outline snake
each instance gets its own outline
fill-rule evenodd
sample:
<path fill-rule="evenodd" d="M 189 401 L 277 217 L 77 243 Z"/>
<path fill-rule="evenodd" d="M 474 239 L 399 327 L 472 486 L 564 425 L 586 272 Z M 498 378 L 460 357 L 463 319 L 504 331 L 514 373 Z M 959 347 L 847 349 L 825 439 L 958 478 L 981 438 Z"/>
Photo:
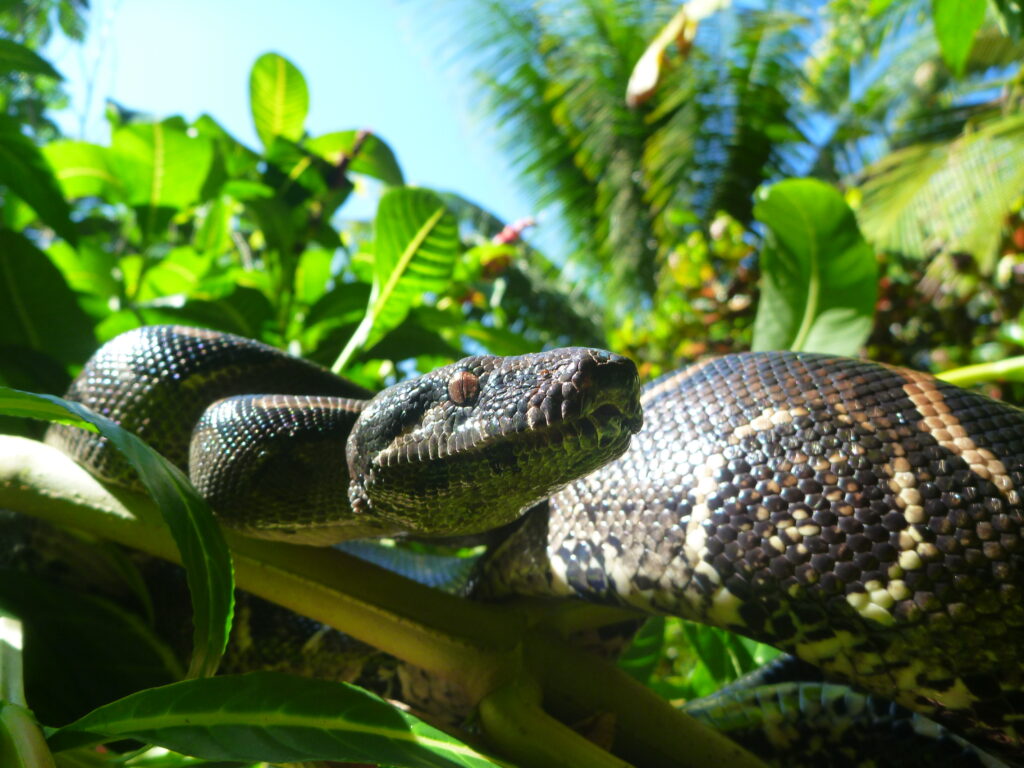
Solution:
<path fill-rule="evenodd" d="M 256 342 L 202 329 L 155 326 L 133 330 L 104 345 L 71 386 L 68 395 L 156 443 L 175 430 L 178 448 L 158 447 L 183 467 L 225 523 L 259 536 L 314 543 L 371 535 L 447 536 L 480 533 L 517 521 L 484 556 L 473 579 L 476 599 L 500 600 L 514 595 L 586 600 L 699 621 L 764 641 L 822 669 L 826 678 L 903 706 L 1010 760 L 1024 759 L 1024 616 L 1021 530 L 1024 483 L 1024 411 L 922 373 L 856 359 L 801 352 L 751 352 L 704 360 L 639 387 L 634 364 L 611 353 L 575 348 L 510 358 L 470 357 L 372 396 L 328 372 Z M 104 478 L 124 480 L 127 473 L 97 435 L 55 424 L 46 437 Z"/>

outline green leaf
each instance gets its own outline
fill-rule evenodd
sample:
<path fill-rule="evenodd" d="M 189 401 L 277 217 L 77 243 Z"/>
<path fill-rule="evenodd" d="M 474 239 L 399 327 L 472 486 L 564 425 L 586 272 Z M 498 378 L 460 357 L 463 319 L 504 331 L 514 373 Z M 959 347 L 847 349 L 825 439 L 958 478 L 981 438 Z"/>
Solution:
<path fill-rule="evenodd" d="M 351 158 L 348 167 L 348 171 L 374 177 L 388 185 L 399 186 L 404 184 L 403 174 L 392 150 L 382 139 L 367 131 L 350 130 L 330 133 L 310 139 L 305 144 L 307 149 L 317 154 L 334 165 L 339 165 L 346 156 Z M 358 143 L 358 152 L 353 152 Z"/>
<path fill-rule="evenodd" d="M 191 299 L 181 306 L 145 307 L 139 309 L 147 324 L 170 323 L 183 323 L 222 330 L 251 338 L 262 338 L 264 327 L 274 319 L 273 307 L 265 294 L 256 289 L 238 285 L 230 294 L 214 299 Z"/>
<path fill-rule="evenodd" d="M 757 350 L 786 349 L 856 355 L 871 330 L 877 293 L 878 268 L 872 250 L 862 237 L 853 214 L 837 190 L 822 182 L 810 179 L 792 179 L 759 189 L 753 214 L 767 228 L 765 244 L 761 256 L 761 296 L 756 317 L 752 349 Z"/>
<path fill-rule="evenodd" d="M 187 296 L 191 294 L 202 278 L 211 269 L 214 260 L 212 254 L 198 253 L 190 247 L 182 246 L 171 250 L 144 274 L 136 297 L 139 302 L 147 302 L 176 295 Z"/>
<path fill-rule="evenodd" d="M 6 116 L 0 116 L 0 183 L 33 208 L 40 219 L 66 240 L 75 243 L 76 233 L 70 218 L 70 210 L 50 167 L 39 150 L 31 140 L 22 133 L 18 122 Z"/>
<path fill-rule="evenodd" d="M 65 196 L 70 199 L 86 197 L 98 197 L 110 202 L 116 202 L 120 197 L 120 182 L 111 168 L 108 149 L 88 142 L 61 140 L 47 144 L 42 149 L 43 154 L 53 170 Z"/>
<path fill-rule="evenodd" d="M 0 75 L 12 72 L 22 72 L 28 74 L 48 76 L 58 80 L 64 79 L 47 60 L 41 57 L 30 48 L 8 39 L 0 39 Z"/>
<path fill-rule="evenodd" d="M 372 334 L 378 338 L 398 325 L 424 293 L 442 291 L 447 288 L 460 246 L 456 221 L 439 197 L 429 190 L 413 188 L 394 188 L 387 191 L 380 201 L 375 222 L 375 253 L 373 283 L 366 314 L 332 369 L 337 373 L 343 370 L 355 352 L 366 345 Z"/>
<path fill-rule="evenodd" d="M 665 640 L 665 618 L 661 616 L 655 616 L 646 620 L 640 629 L 634 636 L 629 646 L 618 659 L 617 666 L 639 682 L 646 684 L 656 668 L 662 656 Z"/>
<path fill-rule="evenodd" d="M 235 206 L 225 197 L 218 197 L 206 205 L 201 217 L 199 225 L 195 229 L 193 239 L 193 245 L 198 251 L 207 253 L 214 256 L 224 253 L 231 249 L 232 220 L 235 214 Z"/>
<path fill-rule="evenodd" d="M 67 365 L 83 363 L 95 346 L 90 321 L 78 305 L 74 295 L 58 270 L 46 255 L 22 235 L 8 230 L 0 230 L 0 346 L 19 346 L 45 353 Z"/>
<path fill-rule="evenodd" d="M 0 607 L 22 620 L 25 635 L 24 658 L 25 682 L 29 703 L 38 717 L 49 725 L 66 723 L 97 707 L 143 688 L 169 683 L 180 679 L 182 671 L 170 650 L 141 619 L 107 600 L 50 584 L 35 576 L 4 569 L 0 574 Z"/>
<path fill-rule="evenodd" d="M 723 629 L 672 618 L 668 620 L 673 633 L 679 633 L 684 640 L 686 651 L 691 657 L 688 661 L 692 665 L 685 685 L 676 691 L 673 696 L 691 699 L 708 695 L 722 686 L 757 668 L 778 655 L 778 651 L 770 646 L 761 644 Z"/>
<path fill-rule="evenodd" d="M 180 552 L 193 603 L 194 643 L 189 676 L 213 675 L 227 642 L 233 607 L 233 577 L 230 557 L 220 529 L 206 503 L 193 488 L 184 474 L 135 436 L 108 419 L 79 404 L 49 395 L 36 394 L 0 387 L 0 414 L 74 423 L 97 431 L 121 452 L 137 472 L 143 484 L 157 503 Z"/>
<path fill-rule="evenodd" d="M 397 766 L 494 766 L 498 764 L 468 746 L 354 686 L 343 683 L 296 677 L 274 672 L 256 672 L 251 674 L 187 681 L 137 693 L 99 709 L 51 735 L 49 744 L 56 751 L 99 741 L 134 738 L 201 758 L 279 762 L 325 760 L 382 763 Z"/>
<path fill-rule="evenodd" d="M 213 152 L 211 141 L 204 136 L 190 136 L 174 119 L 161 122 L 132 124 L 114 131 L 110 152 L 111 164 L 123 186 L 125 201 L 128 205 L 144 207 L 152 214 L 159 208 L 182 209 L 197 200 L 211 163 Z"/>
<path fill-rule="evenodd" d="M 963 134 L 952 141 L 913 145 L 893 152 L 865 170 L 862 201 L 857 212 L 864 233 L 876 248 L 899 252 L 905 255 L 924 257 L 938 244 L 946 251 L 959 250 L 974 255 L 985 274 L 991 273 L 998 255 L 1005 217 L 1015 210 L 1024 184 L 1024 163 L 1006 161 L 1024 154 L 1024 116 L 1016 114 L 992 120 Z"/>
<path fill-rule="evenodd" d="M 301 138 L 308 109 L 309 97 L 306 82 L 300 70 L 284 57 L 274 53 L 265 53 L 256 60 L 250 75 L 250 103 L 256 131 L 265 147 L 269 147 L 278 136 L 294 141 Z"/>
<path fill-rule="evenodd" d="M 952 71 L 958 76 L 962 75 L 973 43 L 974 37 L 984 21 L 987 3 L 982 0 L 932 0 L 932 9 L 935 31 L 944 60 Z"/>
<path fill-rule="evenodd" d="M 1020 39 L 1024 34 L 1024 8 L 1018 0 L 991 0 L 993 6 L 999 19 L 1001 27 L 1009 38 Z"/>
<path fill-rule="evenodd" d="M 332 275 L 331 270 L 333 254 L 326 250 L 319 248 L 309 248 L 301 255 L 296 270 L 294 280 L 294 294 L 296 300 L 306 305 L 312 305 L 320 299 L 325 293 Z"/>

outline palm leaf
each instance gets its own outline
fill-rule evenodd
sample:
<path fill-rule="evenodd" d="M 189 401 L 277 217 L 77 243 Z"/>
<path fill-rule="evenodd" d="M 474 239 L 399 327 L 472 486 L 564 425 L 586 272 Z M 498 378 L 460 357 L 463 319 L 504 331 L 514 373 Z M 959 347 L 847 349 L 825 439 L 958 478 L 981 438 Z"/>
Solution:
<path fill-rule="evenodd" d="M 1024 115 L 994 118 L 980 128 L 953 141 L 911 146 L 893 153 L 867 170 L 866 180 L 862 184 L 863 199 L 858 214 L 865 235 L 878 248 L 921 257 L 935 251 L 963 251 L 973 254 L 985 272 L 992 272 L 1003 221 L 1024 188 Z"/>

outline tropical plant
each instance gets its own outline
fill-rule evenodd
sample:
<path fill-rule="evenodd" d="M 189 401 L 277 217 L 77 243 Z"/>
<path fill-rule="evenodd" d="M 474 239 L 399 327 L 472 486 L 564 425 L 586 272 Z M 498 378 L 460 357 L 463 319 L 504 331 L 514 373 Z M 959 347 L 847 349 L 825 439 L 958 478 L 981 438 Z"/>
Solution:
<path fill-rule="evenodd" d="M 250 93 L 262 150 L 253 150 L 229 136 L 212 118 L 148 120 L 113 111 L 109 145 L 63 140 L 22 144 L 20 176 L 7 175 L 0 286 L 4 293 L 0 377 L 23 389 L 58 392 L 96 344 L 139 324 L 161 322 L 196 324 L 257 337 L 327 363 L 372 387 L 451 359 L 468 347 L 511 353 L 596 337 L 586 300 L 561 295 L 554 267 L 519 241 L 523 223 L 507 227 L 459 196 L 405 187 L 395 155 L 380 138 L 350 130 L 310 138 L 302 129 L 309 98 L 303 76 L 287 59 L 268 53 L 253 66 Z M 399 764 L 490 764 L 489 757 L 357 691 L 333 682 L 320 690 L 281 676 L 258 676 L 223 684 L 202 679 L 215 669 L 230 627 L 232 577 L 225 545 L 204 504 L 177 470 L 107 420 L 53 397 L 4 389 L 0 409 L 5 415 L 89 422 L 109 437 L 135 464 L 161 510 L 141 498 L 130 502 L 133 524 L 111 517 L 105 493 L 91 481 L 70 476 L 41 453 L 42 478 L 0 483 L 4 505 L 76 527 L 185 564 L 193 601 L 194 650 L 187 670 L 149 625 L 165 596 L 147 595 L 130 563 L 102 547 L 92 556 L 123 573 L 148 607 L 140 618 L 100 596 L 83 596 L 9 570 L 0 582 L 0 606 L 25 624 L 27 700 L 52 726 L 77 721 L 49 737 L 59 759 L 109 764 L 88 745 L 130 736 L 212 759 L 371 759 Z M 584 659 L 543 633 L 523 635 L 530 622 L 420 588 L 334 553 L 323 553 L 339 573 L 328 578 L 307 554 L 230 538 L 239 585 L 341 627 L 410 662 L 461 680 L 503 680 L 521 653 L 576 670 L 566 680 L 543 683 L 565 717 L 594 695 L 588 686 L 601 679 L 642 743 L 625 750 L 678 751 L 677 740 L 694 727 L 608 666 Z M 691 698 L 765 660 L 768 649 L 723 633 L 686 629 L 702 653 L 664 662 L 649 651 L 681 633 L 680 625 L 654 622 L 622 663 L 634 678 L 671 697 Z M 821 240 L 849 236 L 853 255 L 861 238 L 839 195 L 824 185 L 796 182 L 766 191 L 757 214 L 776 237 L 773 254 L 783 275 L 810 258 L 822 274 L 839 274 L 818 261 Z M 490 742 L 519 760 L 517 728 L 529 722 L 544 750 L 580 750 L 599 762 L 608 759 L 538 711 L 529 677 L 509 688 L 473 689 Z M 766 285 L 763 294 L 794 321 L 761 332 L 766 344 L 804 344 L 817 328 L 839 344 L 830 309 L 780 285 Z M 42 756 L 47 751 L 25 710 L 16 665 L 4 668 L 10 690 L 0 718 L 13 741 Z M 355 172 L 371 175 L 385 185 L 372 226 L 337 222 Z M 304 729 L 333 716 L 319 746 L 254 750 L 246 745 L 272 727 Z M 823 230 L 809 240 L 785 236 L 791 197 L 822 207 Z M 0 461 L 4 472 L 19 473 L 38 446 L 6 440 L 18 459 Z M 313 609 L 303 596 L 313 581 L 338 596 Z M 870 273 L 845 295 L 866 296 L 869 309 L 875 281 Z M 373 583 L 360 597 L 337 581 L 348 567 L 349 584 Z M 352 600 L 374 607 L 372 626 L 350 608 Z M 701 728 L 706 743 L 704 755 L 730 749 Z M 102 675 L 72 695 L 67 679 Z M 333 717 L 350 705 L 365 711 L 365 719 Z M 438 632 L 421 628 L 446 613 L 453 618 Z M 60 633 L 61 621 L 76 621 L 79 632 Z M 200 743 L 219 727 L 216 750 Z M 281 698 L 273 708 L 254 703 L 271 694 Z M 654 718 L 637 723 L 631 707 Z M 162 513 L 170 534 L 153 517 Z M 410 728 L 419 746 L 406 743 Z"/>
<path fill-rule="evenodd" d="M 521 240 L 529 221 L 506 225 L 459 195 L 407 187 L 395 152 L 374 133 L 350 130 L 310 137 L 304 126 L 310 97 L 302 72 L 279 54 L 262 55 L 251 71 L 250 102 L 261 147 L 247 147 L 210 118 L 154 120 L 113 108 L 108 143 L 29 139 L 16 116 L 5 134 L 0 274 L 0 386 L 57 394 L 98 343 L 141 324 L 175 322 L 241 333 L 309 357 L 373 388 L 477 350 L 514 353 L 568 343 L 610 343 L 638 354 L 648 376 L 688 357 L 745 346 L 855 352 L 866 342 L 877 304 L 889 323 L 907 277 L 886 275 L 878 301 L 878 263 L 843 195 L 831 184 L 805 178 L 762 184 L 789 171 L 802 137 L 788 99 L 801 82 L 791 56 L 803 38 L 798 14 L 736 11 L 700 23 L 703 39 L 678 23 L 670 39 L 693 45 L 685 66 L 655 50 L 661 82 L 640 113 L 619 104 L 632 70 L 675 9 L 595 1 L 528 8 L 490 4 L 506 24 L 493 91 L 508 97 L 506 117 L 544 138 L 544 163 L 526 165 L 569 213 L 577 239 L 598 232 L 594 264 L 577 259 L 563 270 Z M 648 765 L 746 760 L 726 742 L 664 704 L 702 695 L 762 662 L 772 651 L 744 639 L 671 620 L 651 620 L 616 668 L 575 649 L 561 637 L 572 629 L 622 620 L 622 613 L 596 608 L 540 610 L 528 604 L 497 609 L 425 588 L 335 551 L 313 552 L 221 534 L 205 504 L 176 469 L 116 425 L 58 398 L 0 388 L 0 414 L 92 424 L 136 465 L 152 497 L 114 495 L 43 446 L 0 436 L 0 505 L 78 530 L 77 537 L 116 542 L 184 565 L 193 602 L 192 656 L 186 665 L 153 628 L 166 595 L 150 593 L 131 558 L 105 543 L 86 541 L 89 561 L 121 585 L 136 609 L 6 570 L 1 581 L 0 678 L 0 763 L 61 766 L 178 768 L 213 761 L 359 760 L 399 765 L 487 765 L 561 760 L 598 766 L 622 763 L 562 724 L 612 712 L 619 757 Z M 354 635 L 409 663 L 461 684 L 479 712 L 467 729 L 433 727 L 349 685 L 269 674 L 210 678 L 231 629 L 233 581 L 240 586 Z M 382 190 L 372 223 L 342 219 L 355 173 L 375 178 Z M 124 755 L 128 737 L 199 757 L 155 751 Z M 584 291 L 565 289 L 573 269 L 594 278 Z M 2 432 L 39 433 L 34 424 L 7 421 Z M 1007 318 L 1015 307 L 998 292 L 989 297 Z M 992 378 L 991 368 L 961 374 L 967 382 Z M 998 366 L 998 375 L 1021 375 L 1019 364 Z M 1015 261 L 998 278 L 1015 285 Z M 27 705 L 54 731 L 41 732 Z M 579 23 L 589 35 L 568 34 Z"/>
<path fill-rule="evenodd" d="M 753 255 L 762 232 L 751 217 L 753 191 L 762 181 L 807 174 L 846 186 L 870 243 L 893 263 L 892 284 L 925 270 L 931 283 L 959 282 L 959 299 L 968 304 L 952 255 L 973 254 L 986 293 L 1006 295 L 1006 282 L 991 282 L 1022 190 L 1019 132 L 1020 12 L 1013 3 L 905 3 L 844 0 L 829 2 L 767 2 L 753 7 L 729 3 L 589 2 L 499 3 L 488 0 L 453 0 L 451 17 L 463 21 L 455 35 L 442 38 L 472 62 L 486 111 L 502 137 L 526 187 L 563 215 L 573 242 L 566 269 L 590 277 L 590 292 L 604 308 L 610 344 L 662 370 L 709 350 L 720 351 L 749 346 L 757 269 Z M 950 363 L 919 356 L 903 360 L 941 367 Z"/>

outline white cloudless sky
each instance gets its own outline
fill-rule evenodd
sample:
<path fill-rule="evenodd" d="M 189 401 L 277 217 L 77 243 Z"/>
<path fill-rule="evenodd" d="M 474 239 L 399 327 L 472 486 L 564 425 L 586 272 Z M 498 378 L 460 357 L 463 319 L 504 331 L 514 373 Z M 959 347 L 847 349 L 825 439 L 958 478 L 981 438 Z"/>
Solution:
<path fill-rule="evenodd" d="M 527 195 L 517 194 L 511 182 L 508 166 L 496 146 L 493 131 L 476 113 L 468 74 L 445 60 L 443 41 L 431 38 L 428 30 L 445 29 L 444 17 L 429 19 L 431 4 L 372 0 L 93 0 L 89 14 L 90 29 L 84 47 L 56 39 L 45 53 L 64 76 L 73 104 L 57 118 L 66 135 L 106 144 L 110 134 L 102 112 L 107 97 L 125 107 L 163 117 L 179 113 L 191 121 L 206 111 L 243 142 L 258 148 L 248 103 L 248 74 L 257 56 L 270 50 L 288 57 L 304 74 L 311 92 L 307 129 L 312 135 L 354 128 L 368 128 L 387 141 L 396 154 L 408 183 L 458 192 L 508 221 L 536 213 Z M 345 216 L 368 216 L 374 210 L 368 202 L 351 201 L 340 213 Z"/>

